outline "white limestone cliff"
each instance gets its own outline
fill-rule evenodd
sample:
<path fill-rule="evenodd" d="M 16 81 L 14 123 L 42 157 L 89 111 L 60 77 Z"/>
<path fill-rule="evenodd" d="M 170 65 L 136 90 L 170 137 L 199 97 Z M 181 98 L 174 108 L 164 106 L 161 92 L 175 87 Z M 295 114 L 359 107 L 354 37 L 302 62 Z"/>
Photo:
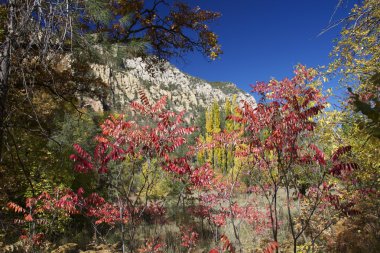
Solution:
<path fill-rule="evenodd" d="M 135 58 L 133 59 L 125 59 L 123 68 L 116 71 L 105 65 L 92 65 L 95 75 L 101 78 L 110 88 L 110 94 L 107 100 L 111 108 L 121 110 L 127 106 L 132 101 L 138 99 L 138 91 L 142 89 L 151 101 L 155 101 L 164 95 L 168 96 L 169 101 L 175 110 L 197 111 L 200 108 L 205 108 L 211 104 L 215 100 L 221 103 L 236 94 L 238 101 L 244 100 L 255 105 L 255 99 L 249 94 L 239 89 L 233 83 L 214 83 L 205 81 L 191 76 L 182 72 L 168 62 L 162 61 L 157 61 L 149 63 L 141 58 Z M 99 108 L 99 101 L 92 101 L 92 106 Z"/>

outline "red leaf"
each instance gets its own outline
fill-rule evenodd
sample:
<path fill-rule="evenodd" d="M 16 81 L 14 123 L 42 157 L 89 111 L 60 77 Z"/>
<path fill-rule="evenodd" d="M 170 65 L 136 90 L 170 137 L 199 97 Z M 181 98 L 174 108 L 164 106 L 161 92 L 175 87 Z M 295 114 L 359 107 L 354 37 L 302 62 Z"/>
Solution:
<path fill-rule="evenodd" d="M 338 160 L 340 156 L 351 151 L 352 147 L 350 146 L 343 146 L 345 147 L 340 147 L 333 153 L 332 158 L 332 159 L 334 162 Z"/>
<path fill-rule="evenodd" d="M 27 214 L 29 215 L 25 215 L 24 220 L 25 218 L 25 221 L 29 222 L 33 221 L 33 216 L 32 218 L 31 214 Z"/>
<path fill-rule="evenodd" d="M 271 253 L 275 252 L 275 250 L 279 248 L 279 244 L 276 241 L 268 243 L 267 247 L 263 250 L 263 253 Z"/>
<path fill-rule="evenodd" d="M 150 107 L 150 104 L 148 99 L 145 93 L 142 89 L 139 89 L 138 94 L 139 92 L 140 98 L 140 99 L 143 103 L 145 106 Z"/>
<path fill-rule="evenodd" d="M 25 211 L 25 209 L 13 202 L 10 202 L 7 204 L 8 208 L 12 209 L 14 212 L 19 213 L 24 213 Z"/>
<path fill-rule="evenodd" d="M 330 168 L 330 173 L 333 175 L 338 176 L 342 174 L 344 171 L 344 173 L 351 172 L 354 170 L 356 170 L 360 167 L 355 163 L 342 163 L 340 164 L 336 164 L 331 170 Z"/>

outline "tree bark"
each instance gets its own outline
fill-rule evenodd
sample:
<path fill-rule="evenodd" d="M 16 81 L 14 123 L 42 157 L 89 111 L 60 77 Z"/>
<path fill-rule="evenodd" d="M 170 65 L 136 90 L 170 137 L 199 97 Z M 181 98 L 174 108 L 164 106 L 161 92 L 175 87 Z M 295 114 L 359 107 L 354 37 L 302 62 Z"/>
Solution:
<path fill-rule="evenodd" d="M 6 127 L 5 122 L 7 114 L 7 100 L 9 88 L 9 79 L 10 65 L 11 43 L 11 37 L 13 33 L 13 16 L 14 12 L 13 7 L 13 0 L 9 0 L 9 9 L 7 25 L 7 35 L 4 42 L 2 44 L 2 49 L 0 57 L 0 162 L 2 161 L 3 153 L 4 142 L 5 128 Z"/>
<path fill-rule="evenodd" d="M 9 87 L 8 78 L 9 71 L 9 67 L 10 42 L 7 37 L 7 39 L 3 45 L 3 49 L 1 53 L 0 74 L 0 161 L 2 161 L 3 147 L 4 143 L 5 127 L 5 121 L 7 113 L 6 106 L 7 108 L 7 99 Z"/>

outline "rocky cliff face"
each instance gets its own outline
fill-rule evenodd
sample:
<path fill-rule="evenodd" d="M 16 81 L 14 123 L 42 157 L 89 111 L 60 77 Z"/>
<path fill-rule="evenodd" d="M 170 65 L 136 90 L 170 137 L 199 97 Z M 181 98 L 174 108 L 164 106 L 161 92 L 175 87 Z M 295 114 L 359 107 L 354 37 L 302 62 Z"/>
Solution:
<path fill-rule="evenodd" d="M 169 102 L 174 109 L 179 111 L 184 110 L 196 113 L 199 109 L 207 107 L 215 100 L 223 104 L 227 98 L 232 98 L 236 93 L 237 101 L 245 100 L 251 103 L 255 103 L 254 98 L 249 94 L 237 88 L 233 83 L 215 82 L 209 82 L 196 78 L 184 73 L 169 63 L 163 61 L 148 62 L 139 58 L 124 60 L 123 69 L 114 70 L 108 66 L 100 65 L 92 65 L 95 74 L 110 86 L 110 94 L 107 102 L 111 108 L 118 110 L 122 110 L 127 107 L 129 102 L 138 99 L 138 91 L 143 90 L 151 101 L 155 101 L 166 94 Z M 99 101 L 87 101 L 97 110 L 101 110 L 102 106 Z"/>

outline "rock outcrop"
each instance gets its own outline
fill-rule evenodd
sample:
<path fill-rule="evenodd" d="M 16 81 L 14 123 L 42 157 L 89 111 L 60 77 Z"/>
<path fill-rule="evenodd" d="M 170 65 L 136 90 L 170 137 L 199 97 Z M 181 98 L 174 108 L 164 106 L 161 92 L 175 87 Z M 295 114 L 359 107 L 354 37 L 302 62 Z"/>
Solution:
<path fill-rule="evenodd" d="M 237 88 L 235 84 L 222 82 L 208 82 L 198 78 L 189 75 L 182 72 L 168 62 L 164 61 L 143 60 L 142 58 L 136 58 L 132 59 L 124 59 L 124 67 L 116 69 L 103 65 L 92 65 L 95 75 L 103 80 L 110 88 L 109 95 L 106 102 L 110 108 L 121 111 L 127 107 L 130 102 L 138 99 L 138 91 L 142 90 L 151 101 L 155 101 L 166 94 L 173 109 L 180 111 L 184 110 L 196 113 L 199 109 L 208 107 L 215 100 L 220 103 L 224 103 L 226 99 L 236 95 L 238 101 L 244 100 L 254 104 L 255 100 L 251 95 Z M 103 104 L 99 101 L 87 100 L 95 110 L 101 110 Z"/>

